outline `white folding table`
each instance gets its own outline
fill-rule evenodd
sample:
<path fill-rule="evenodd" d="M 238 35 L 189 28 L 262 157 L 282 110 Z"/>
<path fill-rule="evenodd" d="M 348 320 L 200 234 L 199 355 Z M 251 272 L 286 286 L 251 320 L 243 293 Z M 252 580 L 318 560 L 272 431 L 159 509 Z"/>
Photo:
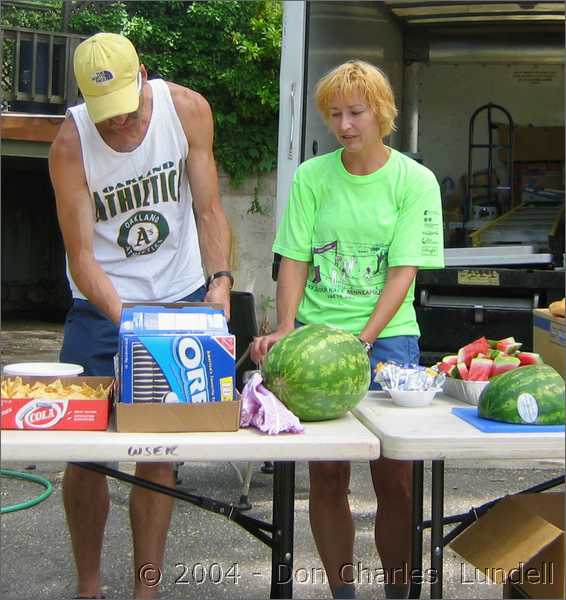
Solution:
<path fill-rule="evenodd" d="M 564 459 L 564 432 L 504 433 L 484 433 L 450 412 L 453 406 L 470 406 L 445 395 L 437 395 L 430 406 L 418 408 L 404 408 L 395 406 L 386 392 L 369 392 L 367 396 L 353 412 L 359 420 L 379 438 L 381 446 L 381 455 L 391 459 L 415 461 L 413 471 L 413 541 L 412 572 L 422 573 L 422 543 L 423 525 L 429 526 L 423 520 L 423 486 L 424 460 L 432 460 L 431 553 L 431 598 L 442 598 L 442 576 L 443 548 L 447 541 L 455 536 L 455 529 L 444 539 L 443 526 L 449 523 L 462 523 L 456 529 L 463 530 L 470 522 L 463 522 L 462 515 L 457 518 L 444 517 L 444 459 L 472 460 L 507 459 Z M 420 583 L 416 581 L 411 584 L 411 598 L 420 596 Z"/>
<path fill-rule="evenodd" d="M 293 546 L 295 462 L 319 460 L 348 460 L 359 461 L 374 460 L 379 457 L 380 440 L 349 413 L 340 419 L 317 423 L 305 423 L 305 432 L 301 434 L 284 434 L 269 436 L 252 429 L 218 433 L 132 433 L 72 431 L 1 431 L 2 460 L 6 461 L 77 462 L 88 468 L 195 504 L 203 508 L 223 515 L 241 526 L 272 549 L 271 598 L 292 598 L 292 577 L 288 577 L 293 567 Z M 124 461 L 144 462 L 155 461 L 175 462 L 216 461 L 274 461 L 272 524 L 244 515 L 235 505 L 194 495 L 139 479 L 93 462 Z"/>

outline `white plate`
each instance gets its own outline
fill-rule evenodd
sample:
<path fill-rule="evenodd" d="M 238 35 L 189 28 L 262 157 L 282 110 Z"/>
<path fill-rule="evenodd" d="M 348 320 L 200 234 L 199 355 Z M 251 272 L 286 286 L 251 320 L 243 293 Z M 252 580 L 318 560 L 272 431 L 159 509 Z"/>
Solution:
<path fill-rule="evenodd" d="M 68 363 L 27 362 L 29 363 L 16 363 L 4 366 L 3 370 L 3 374 L 7 376 L 45 376 L 66 377 L 80 375 L 84 370 L 82 366 Z"/>
<path fill-rule="evenodd" d="M 420 407 L 430 405 L 437 392 L 443 391 L 440 389 L 433 389 L 422 391 L 408 391 L 392 389 L 388 391 L 392 399 L 394 404 L 404 407 Z"/>

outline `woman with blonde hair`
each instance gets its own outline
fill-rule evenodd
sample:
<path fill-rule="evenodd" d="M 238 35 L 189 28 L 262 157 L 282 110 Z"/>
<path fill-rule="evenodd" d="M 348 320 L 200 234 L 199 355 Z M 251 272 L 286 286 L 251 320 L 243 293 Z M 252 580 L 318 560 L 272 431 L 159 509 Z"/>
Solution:
<path fill-rule="evenodd" d="M 419 330 L 413 305 L 415 276 L 419 268 L 443 268 L 442 216 L 439 187 L 433 172 L 385 144 L 383 139 L 394 130 L 397 113 L 392 87 L 382 71 L 365 61 L 351 60 L 335 68 L 319 81 L 315 93 L 315 105 L 340 144 L 339 149 L 303 162 L 296 171 L 286 210 L 277 232 L 272 250 L 282 255 L 277 288 L 278 327 L 274 333 L 254 340 L 251 357 L 259 363 L 274 342 L 301 324 L 320 323 L 354 333 L 368 351 L 373 369 L 378 361 L 392 360 L 404 363 L 419 363 Z M 353 565 L 354 526 L 348 500 L 351 464 L 344 461 L 310 462 L 310 523 L 334 598 L 355 598 L 356 570 Z M 387 598 L 406 598 L 409 588 L 411 533 L 411 494 L 412 462 L 381 458 L 369 464 L 377 500 L 375 539 L 382 563 Z"/>

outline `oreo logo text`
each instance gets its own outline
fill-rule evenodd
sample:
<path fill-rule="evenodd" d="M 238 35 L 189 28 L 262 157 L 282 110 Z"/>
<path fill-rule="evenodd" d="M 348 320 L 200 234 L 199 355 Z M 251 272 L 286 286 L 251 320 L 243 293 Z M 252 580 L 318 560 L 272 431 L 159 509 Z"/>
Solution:
<path fill-rule="evenodd" d="M 177 348 L 177 357 L 180 365 L 186 369 L 186 373 L 183 374 L 187 381 L 183 380 L 184 386 L 187 391 L 187 395 L 190 399 L 191 403 L 202 403 L 207 401 L 207 383 L 206 372 L 204 368 L 203 353 L 200 342 L 195 338 L 187 336 L 179 340 Z"/>

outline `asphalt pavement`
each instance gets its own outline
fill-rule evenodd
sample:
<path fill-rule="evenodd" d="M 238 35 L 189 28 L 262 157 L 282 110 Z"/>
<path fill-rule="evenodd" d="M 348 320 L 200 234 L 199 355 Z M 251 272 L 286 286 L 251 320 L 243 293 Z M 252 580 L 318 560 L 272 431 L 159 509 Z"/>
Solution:
<path fill-rule="evenodd" d="M 169 533 L 159 598 L 175 598 L 261 599 L 270 597 L 270 549 L 238 526 L 222 517 L 177 500 Z M 47 600 L 72 598 L 76 592 L 73 560 L 61 500 L 62 463 L 38 463 L 31 472 L 47 478 L 53 485 L 54 491 L 48 499 L 32 508 L 2 515 L 0 537 L 0 595 L 5 600 Z M 490 499 L 517 491 L 564 473 L 562 463 L 534 461 L 518 463 L 493 462 L 471 467 L 470 463 L 447 462 L 445 477 L 445 514 L 461 513 Z M 132 551 L 128 512 L 129 485 L 112 479 L 110 489 L 112 506 L 107 527 L 103 556 L 103 590 L 107 599 L 131 598 L 133 586 Z M 373 522 L 375 502 L 367 463 L 355 463 L 352 470 L 351 505 L 356 525 L 355 562 L 359 569 L 358 597 L 362 599 L 384 598 L 381 567 L 373 541 Z M 296 475 L 295 546 L 293 581 L 295 599 L 331 598 L 308 524 L 308 475 L 306 465 L 298 463 Z M 238 502 L 241 487 L 237 471 L 228 463 L 186 463 L 180 467 L 181 487 L 186 491 L 228 502 Z M 473 576 L 473 569 L 448 548 L 445 552 L 444 598 L 501 598 L 502 588 Z M 261 472 L 259 463 L 254 465 L 250 497 L 252 508 L 248 514 L 270 521 L 272 476 Z M 38 485 L 24 481 L 1 478 L 1 505 L 23 502 L 41 491 Z M 26 465 L 3 462 L 2 467 L 23 470 Z M 428 565 L 429 542 L 425 533 L 425 569 Z M 430 506 L 430 489 L 427 484 L 425 491 L 425 506 Z M 122 469 L 131 473 L 132 464 L 120 463 Z M 421 597 L 429 598 L 429 589 L 425 586 Z"/>
<path fill-rule="evenodd" d="M 159 599 L 262 599 L 270 597 L 271 550 L 231 521 L 177 500 L 168 537 Z M 30 471 L 47 479 L 53 484 L 53 493 L 47 500 L 29 509 L 3 514 L 0 518 L 0 597 L 4 600 L 63 600 L 72 598 L 76 593 L 74 564 L 61 499 L 61 485 L 64 463 L 39 463 Z M 564 473 L 564 463 L 552 461 L 470 463 L 447 461 L 445 476 L 445 514 L 459 514 L 494 498 L 518 491 Z M 129 484 L 110 479 L 111 509 L 107 526 L 103 555 L 103 590 L 108 600 L 132 598 L 133 586 L 132 548 L 128 511 Z M 359 574 L 358 599 L 384 598 L 381 565 L 373 543 L 374 496 L 367 463 L 353 463 L 350 501 L 356 525 L 355 561 Z M 294 597 L 300 599 L 331 598 L 311 534 L 308 519 L 308 472 L 305 464 L 298 464 L 296 471 Z M 24 321 L 3 324 L 1 335 L 3 364 L 28 360 L 56 360 L 62 337 L 61 325 Z M 241 487 L 238 471 L 229 463 L 186 463 L 180 467 L 181 486 L 185 491 L 227 502 L 238 503 Z M 448 548 L 445 552 L 444 598 L 501 598 L 501 588 L 474 576 L 473 569 Z M 248 514 L 271 522 L 272 476 L 262 472 L 259 462 L 254 467 L 250 496 L 252 507 Z M 0 501 L 2 506 L 24 502 L 42 491 L 37 484 L 1 477 L 0 482 Z M 425 506 L 430 507 L 429 469 L 425 473 Z M 425 532 L 424 569 L 429 566 L 429 535 Z M 1 467 L 22 470 L 28 465 L 4 462 Z M 123 471 L 132 472 L 132 463 L 119 463 Z M 425 586 L 422 591 L 422 598 L 429 598 L 429 589 Z M 431 515 L 425 509 L 425 519 Z M 240 470 L 246 465 L 236 464 Z"/>

